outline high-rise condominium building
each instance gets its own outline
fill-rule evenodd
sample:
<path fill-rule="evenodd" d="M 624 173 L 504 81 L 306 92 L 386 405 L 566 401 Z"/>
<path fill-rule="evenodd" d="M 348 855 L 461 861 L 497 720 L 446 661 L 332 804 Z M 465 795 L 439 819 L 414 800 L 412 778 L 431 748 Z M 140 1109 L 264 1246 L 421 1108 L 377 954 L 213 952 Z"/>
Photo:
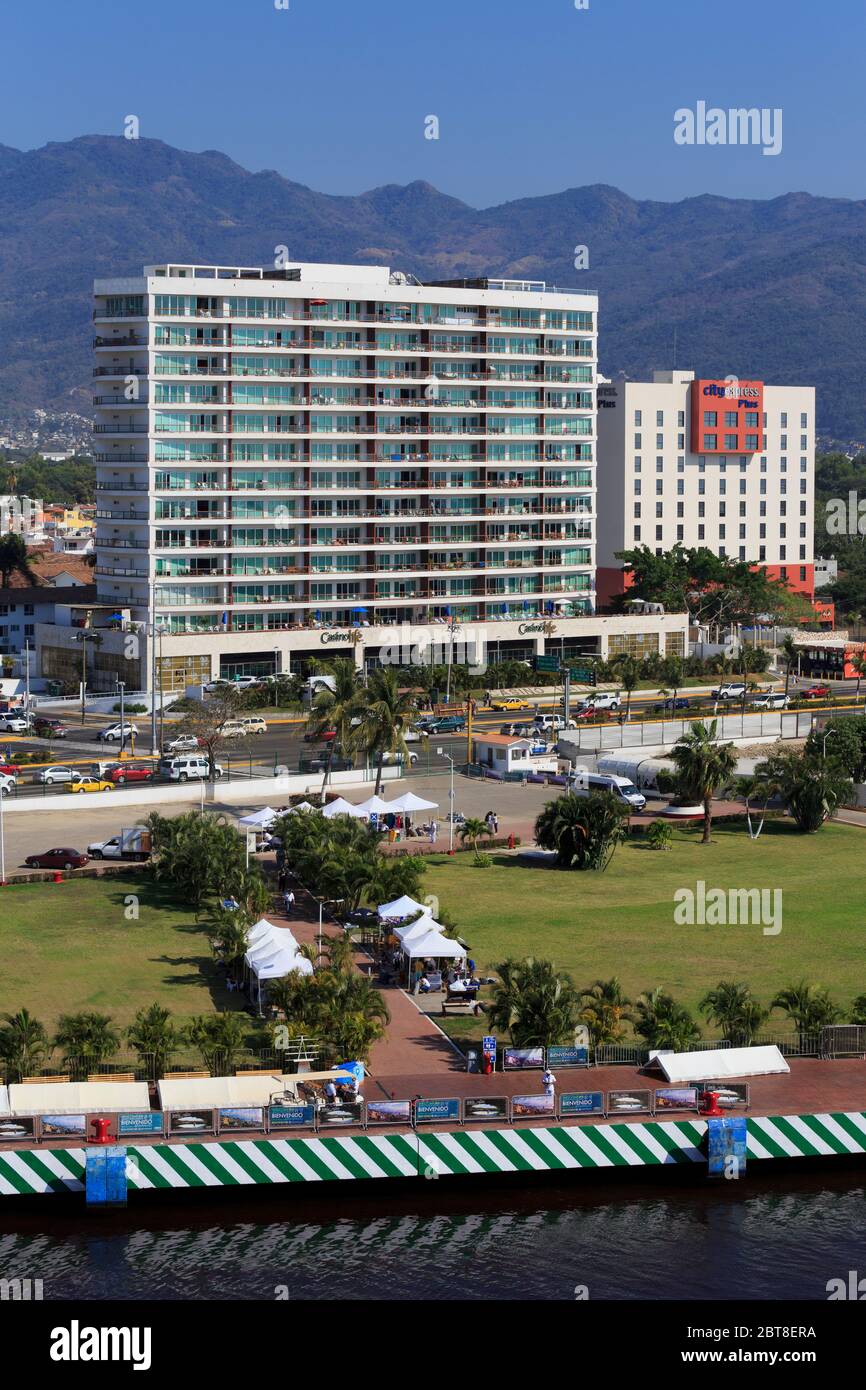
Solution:
<path fill-rule="evenodd" d="M 277 270 L 185 265 L 147 266 L 142 277 L 95 282 L 95 436 L 99 602 L 143 625 L 140 684 L 148 685 L 147 634 L 159 631 L 161 683 L 169 690 L 213 676 L 295 670 L 303 658 L 353 651 L 359 665 L 395 643 L 395 624 L 411 643 L 459 641 L 468 626 L 483 625 L 498 656 L 533 654 L 552 630 L 579 650 L 594 604 L 597 297 L 553 290 L 541 282 L 486 279 L 428 284 L 381 266 L 299 264 Z"/>
<path fill-rule="evenodd" d="M 765 566 L 772 575 L 811 600 L 814 593 L 813 510 L 814 495 L 815 388 L 774 386 L 730 376 L 722 380 L 695 379 L 693 371 L 656 371 L 651 382 L 601 383 L 598 388 L 598 598 L 601 606 L 624 587 L 622 565 L 615 553 L 645 545 L 659 553 L 680 543 L 685 547 L 705 546 L 721 555 Z"/>

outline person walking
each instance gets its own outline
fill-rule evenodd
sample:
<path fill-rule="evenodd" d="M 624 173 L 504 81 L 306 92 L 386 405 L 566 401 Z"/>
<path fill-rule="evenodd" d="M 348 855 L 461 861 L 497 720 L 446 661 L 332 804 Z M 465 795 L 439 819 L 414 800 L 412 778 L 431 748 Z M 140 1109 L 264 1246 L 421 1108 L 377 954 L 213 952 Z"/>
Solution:
<path fill-rule="evenodd" d="M 294 892 L 290 889 L 289 889 L 283 893 L 283 902 L 285 915 L 290 916 L 294 910 L 295 902 L 295 897 Z"/>
<path fill-rule="evenodd" d="M 545 1095 L 552 1100 L 555 1096 L 556 1077 L 549 1068 L 546 1068 L 542 1077 L 542 1081 Z"/>

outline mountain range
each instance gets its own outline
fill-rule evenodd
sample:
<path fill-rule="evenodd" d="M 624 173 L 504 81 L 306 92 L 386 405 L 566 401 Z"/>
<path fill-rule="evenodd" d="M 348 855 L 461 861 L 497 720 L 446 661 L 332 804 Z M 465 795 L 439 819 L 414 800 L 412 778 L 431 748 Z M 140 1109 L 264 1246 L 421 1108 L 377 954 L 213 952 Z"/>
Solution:
<path fill-rule="evenodd" d="M 606 375 L 643 378 L 655 368 L 677 365 L 711 377 L 737 376 L 818 387 L 818 431 L 837 440 L 866 439 L 866 202 L 793 193 L 770 200 L 733 200 L 708 194 L 673 203 L 634 199 L 612 186 L 592 185 L 479 210 L 420 181 L 405 186 L 387 185 L 356 196 L 325 195 L 270 170 L 252 173 L 217 151 L 185 152 L 154 140 L 90 135 L 24 152 L 0 145 L 0 420 L 7 423 L 37 409 L 88 414 L 91 394 L 91 293 L 93 276 L 140 274 L 143 265 L 167 261 L 270 265 L 280 244 L 297 260 L 384 263 L 427 280 L 482 275 L 543 279 L 555 285 L 597 290 L 600 295 L 600 368 Z M 577 246 L 588 247 L 589 270 L 573 268 Z"/>

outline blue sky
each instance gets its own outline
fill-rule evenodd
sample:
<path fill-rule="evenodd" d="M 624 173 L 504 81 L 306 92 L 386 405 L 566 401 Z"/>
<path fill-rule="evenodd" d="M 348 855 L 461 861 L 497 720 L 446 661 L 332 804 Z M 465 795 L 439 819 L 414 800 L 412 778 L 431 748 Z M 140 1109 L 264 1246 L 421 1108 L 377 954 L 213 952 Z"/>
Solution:
<path fill-rule="evenodd" d="M 325 192 L 353 194 L 383 184 L 424 179 L 478 207 L 591 183 L 612 183 L 633 196 L 677 199 L 705 192 L 767 198 L 793 190 L 855 198 L 866 196 L 866 107 L 862 100 L 862 66 L 866 43 L 866 5 L 860 0 L 591 0 L 588 11 L 578 11 L 573 0 L 288 0 L 288 10 L 276 10 L 273 0 L 42 0 L 4 6 L 0 143 L 26 149 L 88 133 L 121 134 L 125 115 L 138 115 L 142 133 L 188 150 L 219 149 L 253 171 L 268 168 Z M 768 158 L 756 147 L 682 147 L 673 143 L 674 111 L 701 100 L 710 105 L 783 108 L 782 154 Z M 440 139 L 424 140 L 424 118 L 438 116 Z"/>

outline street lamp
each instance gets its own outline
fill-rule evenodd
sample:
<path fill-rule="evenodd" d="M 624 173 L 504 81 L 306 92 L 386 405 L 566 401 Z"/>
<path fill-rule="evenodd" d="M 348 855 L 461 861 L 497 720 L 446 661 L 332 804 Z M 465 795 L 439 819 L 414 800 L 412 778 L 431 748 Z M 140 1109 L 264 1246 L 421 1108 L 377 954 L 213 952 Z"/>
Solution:
<path fill-rule="evenodd" d="M 822 740 L 822 762 L 826 762 L 826 745 L 828 738 L 837 733 L 837 729 L 833 728 L 825 729 Z"/>
<path fill-rule="evenodd" d="M 450 764 L 449 814 L 449 855 L 453 853 L 454 809 L 454 758 L 441 747 L 437 748 L 437 756 L 446 757 Z"/>
<path fill-rule="evenodd" d="M 117 680 L 116 687 L 120 695 L 120 743 L 119 756 L 122 760 L 124 749 L 125 739 L 124 716 L 124 708 L 125 682 Z"/>
<path fill-rule="evenodd" d="M 98 645 L 101 641 L 99 634 L 94 631 L 82 630 L 76 634 L 75 640 L 81 643 L 82 647 L 81 707 L 81 720 L 83 725 L 86 721 L 86 680 L 87 646 L 88 642 Z"/>
<path fill-rule="evenodd" d="M 455 632 L 459 629 L 459 622 L 455 617 L 451 616 L 448 623 L 449 641 L 449 651 L 447 668 L 446 687 L 446 705 L 450 704 L 450 694 Z"/>

